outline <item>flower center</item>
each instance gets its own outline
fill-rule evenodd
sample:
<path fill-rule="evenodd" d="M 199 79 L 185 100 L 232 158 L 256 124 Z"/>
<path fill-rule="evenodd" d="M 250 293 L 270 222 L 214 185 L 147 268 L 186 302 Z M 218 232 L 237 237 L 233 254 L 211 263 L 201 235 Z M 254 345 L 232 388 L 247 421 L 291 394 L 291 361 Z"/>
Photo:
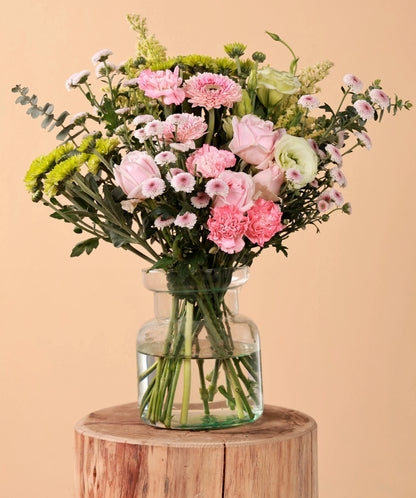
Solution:
<path fill-rule="evenodd" d="M 212 92 L 220 90 L 222 88 L 218 85 L 212 84 L 207 84 L 206 86 L 205 84 L 205 88 L 208 92 Z"/>

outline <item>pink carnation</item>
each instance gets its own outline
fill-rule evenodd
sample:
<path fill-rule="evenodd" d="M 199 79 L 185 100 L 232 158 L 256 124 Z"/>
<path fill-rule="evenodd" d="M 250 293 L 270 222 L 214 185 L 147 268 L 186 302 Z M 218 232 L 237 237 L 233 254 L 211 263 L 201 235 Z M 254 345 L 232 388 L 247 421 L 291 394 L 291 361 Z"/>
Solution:
<path fill-rule="evenodd" d="M 184 87 L 185 93 L 193 107 L 199 106 L 209 110 L 213 108 L 220 108 L 221 106 L 232 107 L 235 102 L 239 102 L 242 98 L 242 90 L 240 86 L 227 76 L 207 72 L 193 76 L 185 82 Z"/>
<path fill-rule="evenodd" d="M 277 232 L 281 231 L 284 227 L 281 223 L 282 213 L 280 207 L 272 201 L 267 201 L 263 199 L 259 198 L 255 202 L 252 208 L 247 213 L 249 223 L 245 234 L 252 243 L 257 244 L 261 247 L 274 236 Z"/>
<path fill-rule="evenodd" d="M 204 118 L 190 114 L 182 113 L 184 114 L 174 115 L 178 117 L 175 121 L 170 115 L 164 124 L 163 136 L 167 142 L 177 142 L 186 144 L 192 147 L 195 147 L 194 141 L 202 137 L 207 130 L 207 125 Z"/>
<path fill-rule="evenodd" d="M 343 79 L 343 82 L 349 87 L 350 87 L 351 91 L 356 94 L 360 92 L 363 88 L 363 84 L 361 80 L 354 75 L 352 74 L 346 74 Z"/>
<path fill-rule="evenodd" d="M 179 105 L 185 98 L 185 93 L 183 89 L 178 87 L 182 84 L 182 80 L 179 76 L 179 68 L 177 65 L 173 72 L 168 69 L 164 71 L 151 71 L 149 68 L 141 72 L 137 80 L 140 88 L 148 97 L 162 100 L 163 104 L 167 105 L 174 104 Z"/>
<path fill-rule="evenodd" d="M 194 153 L 186 159 L 186 167 L 190 173 L 199 175 L 205 178 L 213 178 L 217 177 L 227 168 L 233 167 L 236 162 L 236 158 L 231 152 L 217 149 L 216 147 L 204 143 L 203 147 L 194 152 Z"/>
<path fill-rule="evenodd" d="M 374 110 L 373 108 L 367 101 L 363 100 L 358 100 L 353 104 L 358 114 L 363 120 L 367 120 L 373 118 L 374 116 Z"/>
<path fill-rule="evenodd" d="M 231 205 L 227 205 L 222 207 L 216 207 L 211 210 L 211 215 L 207 222 L 210 233 L 207 238 L 212 241 L 223 251 L 230 254 L 240 252 L 244 247 L 243 237 L 247 229 L 248 223 L 248 218 L 235 206 Z"/>
<path fill-rule="evenodd" d="M 381 90 L 379 89 L 372 89 L 369 93 L 372 102 L 379 105 L 382 108 L 386 108 L 389 106 L 390 102 L 388 95 Z"/>

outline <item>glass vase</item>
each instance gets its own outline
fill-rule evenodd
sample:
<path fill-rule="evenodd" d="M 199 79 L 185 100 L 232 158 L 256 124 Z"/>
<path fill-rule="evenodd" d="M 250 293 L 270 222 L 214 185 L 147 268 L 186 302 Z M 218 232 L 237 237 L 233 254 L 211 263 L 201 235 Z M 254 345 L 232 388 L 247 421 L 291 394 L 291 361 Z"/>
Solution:
<path fill-rule="evenodd" d="M 236 269 L 227 268 L 199 271 L 185 276 L 177 273 L 154 270 L 143 272 L 145 287 L 154 292 L 155 318 L 142 326 L 137 337 L 137 352 L 139 408 L 142 419 L 148 424 L 160 428 L 195 430 L 217 429 L 245 424 L 253 421 L 261 416 L 263 409 L 259 331 L 251 320 L 239 314 L 238 297 L 240 288 L 248 279 L 248 267 Z"/>

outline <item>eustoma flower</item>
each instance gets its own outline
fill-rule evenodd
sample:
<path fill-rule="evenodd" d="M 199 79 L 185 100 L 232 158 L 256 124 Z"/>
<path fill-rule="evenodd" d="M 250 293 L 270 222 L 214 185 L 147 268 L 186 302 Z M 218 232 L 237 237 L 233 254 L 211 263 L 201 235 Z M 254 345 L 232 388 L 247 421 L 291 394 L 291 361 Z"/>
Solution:
<path fill-rule="evenodd" d="M 233 138 L 229 145 L 229 149 L 245 161 L 250 164 L 256 165 L 260 169 L 266 167 L 268 163 L 273 157 L 274 147 L 276 142 L 285 132 L 285 130 L 273 131 L 273 122 L 269 121 L 265 121 L 254 115 L 248 114 L 239 121 L 237 117 L 233 117 L 232 121 L 233 133 Z"/>
<path fill-rule="evenodd" d="M 145 152 L 134 151 L 127 154 L 123 159 L 120 165 L 114 165 L 114 175 L 116 183 L 119 185 L 130 200 L 137 204 L 141 200 L 146 198 L 142 190 L 144 181 L 150 178 L 161 178 L 160 170 L 151 156 Z"/>

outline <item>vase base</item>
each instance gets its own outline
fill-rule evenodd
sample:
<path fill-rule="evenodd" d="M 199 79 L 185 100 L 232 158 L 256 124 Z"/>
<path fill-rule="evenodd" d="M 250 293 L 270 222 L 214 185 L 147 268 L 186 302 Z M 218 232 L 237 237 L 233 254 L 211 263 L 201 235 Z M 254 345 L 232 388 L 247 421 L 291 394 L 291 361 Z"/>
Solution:
<path fill-rule="evenodd" d="M 216 430 L 239 426 L 247 424 L 259 419 L 263 411 L 261 408 L 252 407 L 253 415 L 251 419 L 245 412 L 240 419 L 235 409 L 230 411 L 230 408 L 223 403 L 212 403 L 210 406 L 210 413 L 206 414 L 203 409 L 199 409 L 199 407 L 192 404 L 189 407 L 189 412 L 187 418 L 186 423 L 181 423 L 181 413 L 180 409 L 172 409 L 172 418 L 163 422 L 158 421 L 154 423 L 149 419 L 146 410 L 142 415 L 142 420 L 148 425 L 158 428 L 181 430 L 201 431 L 206 430 Z"/>

